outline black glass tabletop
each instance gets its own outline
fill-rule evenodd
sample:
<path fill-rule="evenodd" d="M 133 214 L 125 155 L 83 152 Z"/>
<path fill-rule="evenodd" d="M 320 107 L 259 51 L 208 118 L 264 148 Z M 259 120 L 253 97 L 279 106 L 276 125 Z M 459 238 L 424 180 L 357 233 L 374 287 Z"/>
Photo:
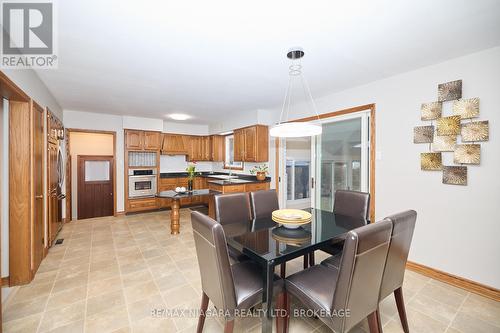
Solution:
<path fill-rule="evenodd" d="M 332 212 L 315 209 L 306 209 L 313 215 L 310 223 L 302 225 L 295 229 L 287 228 L 273 221 L 271 216 L 264 218 L 257 219 L 247 222 L 229 224 L 223 226 L 227 239 L 228 245 L 247 255 L 254 260 L 264 263 L 272 260 L 277 264 L 298 256 L 343 240 L 347 232 L 351 230 L 366 224 L 365 219 L 357 219 L 336 214 Z"/>
<path fill-rule="evenodd" d="M 172 190 L 164 191 L 159 192 L 156 196 L 160 198 L 168 198 L 173 199 L 190 197 L 203 196 L 216 194 L 220 194 L 220 192 L 207 189 L 199 189 L 201 190 L 197 190 L 182 192 L 177 192 Z"/>

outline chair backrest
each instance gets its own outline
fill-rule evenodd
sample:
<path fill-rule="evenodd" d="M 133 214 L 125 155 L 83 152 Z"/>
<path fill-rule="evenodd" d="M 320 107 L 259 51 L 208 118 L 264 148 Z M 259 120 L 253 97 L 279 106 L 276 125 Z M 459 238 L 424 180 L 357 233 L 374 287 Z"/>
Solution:
<path fill-rule="evenodd" d="M 231 193 L 229 194 L 220 194 L 214 196 L 215 202 L 215 211 L 216 219 L 220 224 L 224 224 L 239 223 L 252 220 L 250 206 L 250 202 L 247 193 Z"/>
<path fill-rule="evenodd" d="M 218 310 L 231 311 L 235 309 L 237 303 L 234 282 L 228 254 L 228 250 L 225 235 L 221 224 L 209 217 L 199 212 L 191 212 L 191 218 L 196 249 L 201 278 L 202 290 L 209 298 Z"/>
<path fill-rule="evenodd" d="M 369 193 L 355 191 L 343 190 L 337 190 L 335 193 L 333 212 L 337 214 L 348 216 L 355 218 L 362 218 L 368 221 L 369 217 L 370 197 Z"/>
<path fill-rule="evenodd" d="M 378 308 L 380 288 L 392 230 L 392 224 L 390 220 L 382 220 L 382 221 L 357 228 L 348 233 L 345 242 L 336 286 L 332 302 L 332 309 L 337 311 L 344 310 L 350 310 L 350 315 L 333 319 L 335 332 L 345 332 L 349 330 Z"/>
<path fill-rule="evenodd" d="M 417 214 L 414 210 L 409 210 L 386 217 L 388 219 L 392 221 L 393 227 L 390 244 L 383 276 L 380 295 L 380 301 L 386 297 L 402 286 L 404 278 L 405 269 L 410 248 L 416 222 Z"/>
<path fill-rule="evenodd" d="M 250 193 L 250 197 L 252 213 L 253 217 L 256 218 L 270 217 L 273 211 L 278 210 L 279 206 L 278 197 L 276 192 L 273 188 L 273 190 L 267 190 L 252 192 Z"/>

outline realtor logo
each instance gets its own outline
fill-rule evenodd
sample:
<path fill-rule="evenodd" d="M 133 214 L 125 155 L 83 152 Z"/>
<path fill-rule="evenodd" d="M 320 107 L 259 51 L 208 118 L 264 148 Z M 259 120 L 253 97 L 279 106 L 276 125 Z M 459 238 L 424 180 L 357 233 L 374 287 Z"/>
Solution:
<path fill-rule="evenodd" d="M 57 57 L 54 53 L 55 48 L 54 45 L 55 40 L 54 35 L 54 4 L 51 2 L 33 2 L 29 3 L 19 2 L 2 2 L 2 58 L 1 67 L 6 68 L 56 68 Z"/>

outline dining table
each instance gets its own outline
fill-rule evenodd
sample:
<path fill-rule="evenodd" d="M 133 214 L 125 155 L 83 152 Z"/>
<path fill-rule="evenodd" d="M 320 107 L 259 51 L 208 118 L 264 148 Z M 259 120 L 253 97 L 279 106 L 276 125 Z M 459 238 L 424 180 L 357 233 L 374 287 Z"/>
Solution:
<path fill-rule="evenodd" d="M 366 220 L 339 215 L 331 211 L 310 208 L 305 210 L 311 213 L 311 222 L 292 229 L 274 222 L 271 215 L 256 219 L 223 225 L 228 246 L 242 253 L 262 267 L 263 277 L 262 313 L 265 315 L 262 319 L 262 333 L 272 332 L 272 301 L 275 267 L 293 259 L 312 253 L 343 241 L 349 231 L 366 224 Z"/>

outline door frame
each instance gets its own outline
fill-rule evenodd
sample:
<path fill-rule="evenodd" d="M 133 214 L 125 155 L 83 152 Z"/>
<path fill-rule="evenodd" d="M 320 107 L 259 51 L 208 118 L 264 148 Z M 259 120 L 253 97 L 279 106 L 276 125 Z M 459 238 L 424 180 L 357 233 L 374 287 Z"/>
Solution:
<path fill-rule="evenodd" d="M 291 122 L 307 122 L 342 116 L 364 111 L 369 111 L 370 115 L 370 123 L 369 127 L 370 135 L 369 160 L 370 158 L 369 173 L 369 182 L 368 186 L 370 190 L 370 220 L 375 222 L 375 174 L 376 152 L 376 119 L 375 115 L 376 107 L 376 103 L 368 104 L 326 113 L 320 114 L 317 116 L 313 116 L 288 121 Z M 279 192 L 280 186 L 280 166 L 284 165 L 282 159 L 283 154 L 282 149 L 283 149 L 280 138 L 276 138 L 275 141 L 276 154 L 275 169 L 275 187 L 277 192 Z M 312 144 L 316 140 L 311 140 Z M 311 164 L 311 168 L 316 167 Z M 311 197 L 311 201 L 315 198 Z"/>
<path fill-rule="evenodd" d="M 117 214 L 117 190 L 116 167 L 116 131 L 94 130 L 86 129 L 66 128 L 65 143 L 66 161 L 65 166 L 65 191 L 66 196 L 65 209 L 66 213 L 64 219 L 65 223 L 72 221 L 72 196 L 71 181 L 72 177 L 71 164 L 71 150 L 70 133 L 73 132 L 85 133 L 94 134 L 108 134 L 113 136 L 113 153 L 112 157 L 113 165 L 112 167 L 113 171 L 113 214 L 116 218 Z"/>

